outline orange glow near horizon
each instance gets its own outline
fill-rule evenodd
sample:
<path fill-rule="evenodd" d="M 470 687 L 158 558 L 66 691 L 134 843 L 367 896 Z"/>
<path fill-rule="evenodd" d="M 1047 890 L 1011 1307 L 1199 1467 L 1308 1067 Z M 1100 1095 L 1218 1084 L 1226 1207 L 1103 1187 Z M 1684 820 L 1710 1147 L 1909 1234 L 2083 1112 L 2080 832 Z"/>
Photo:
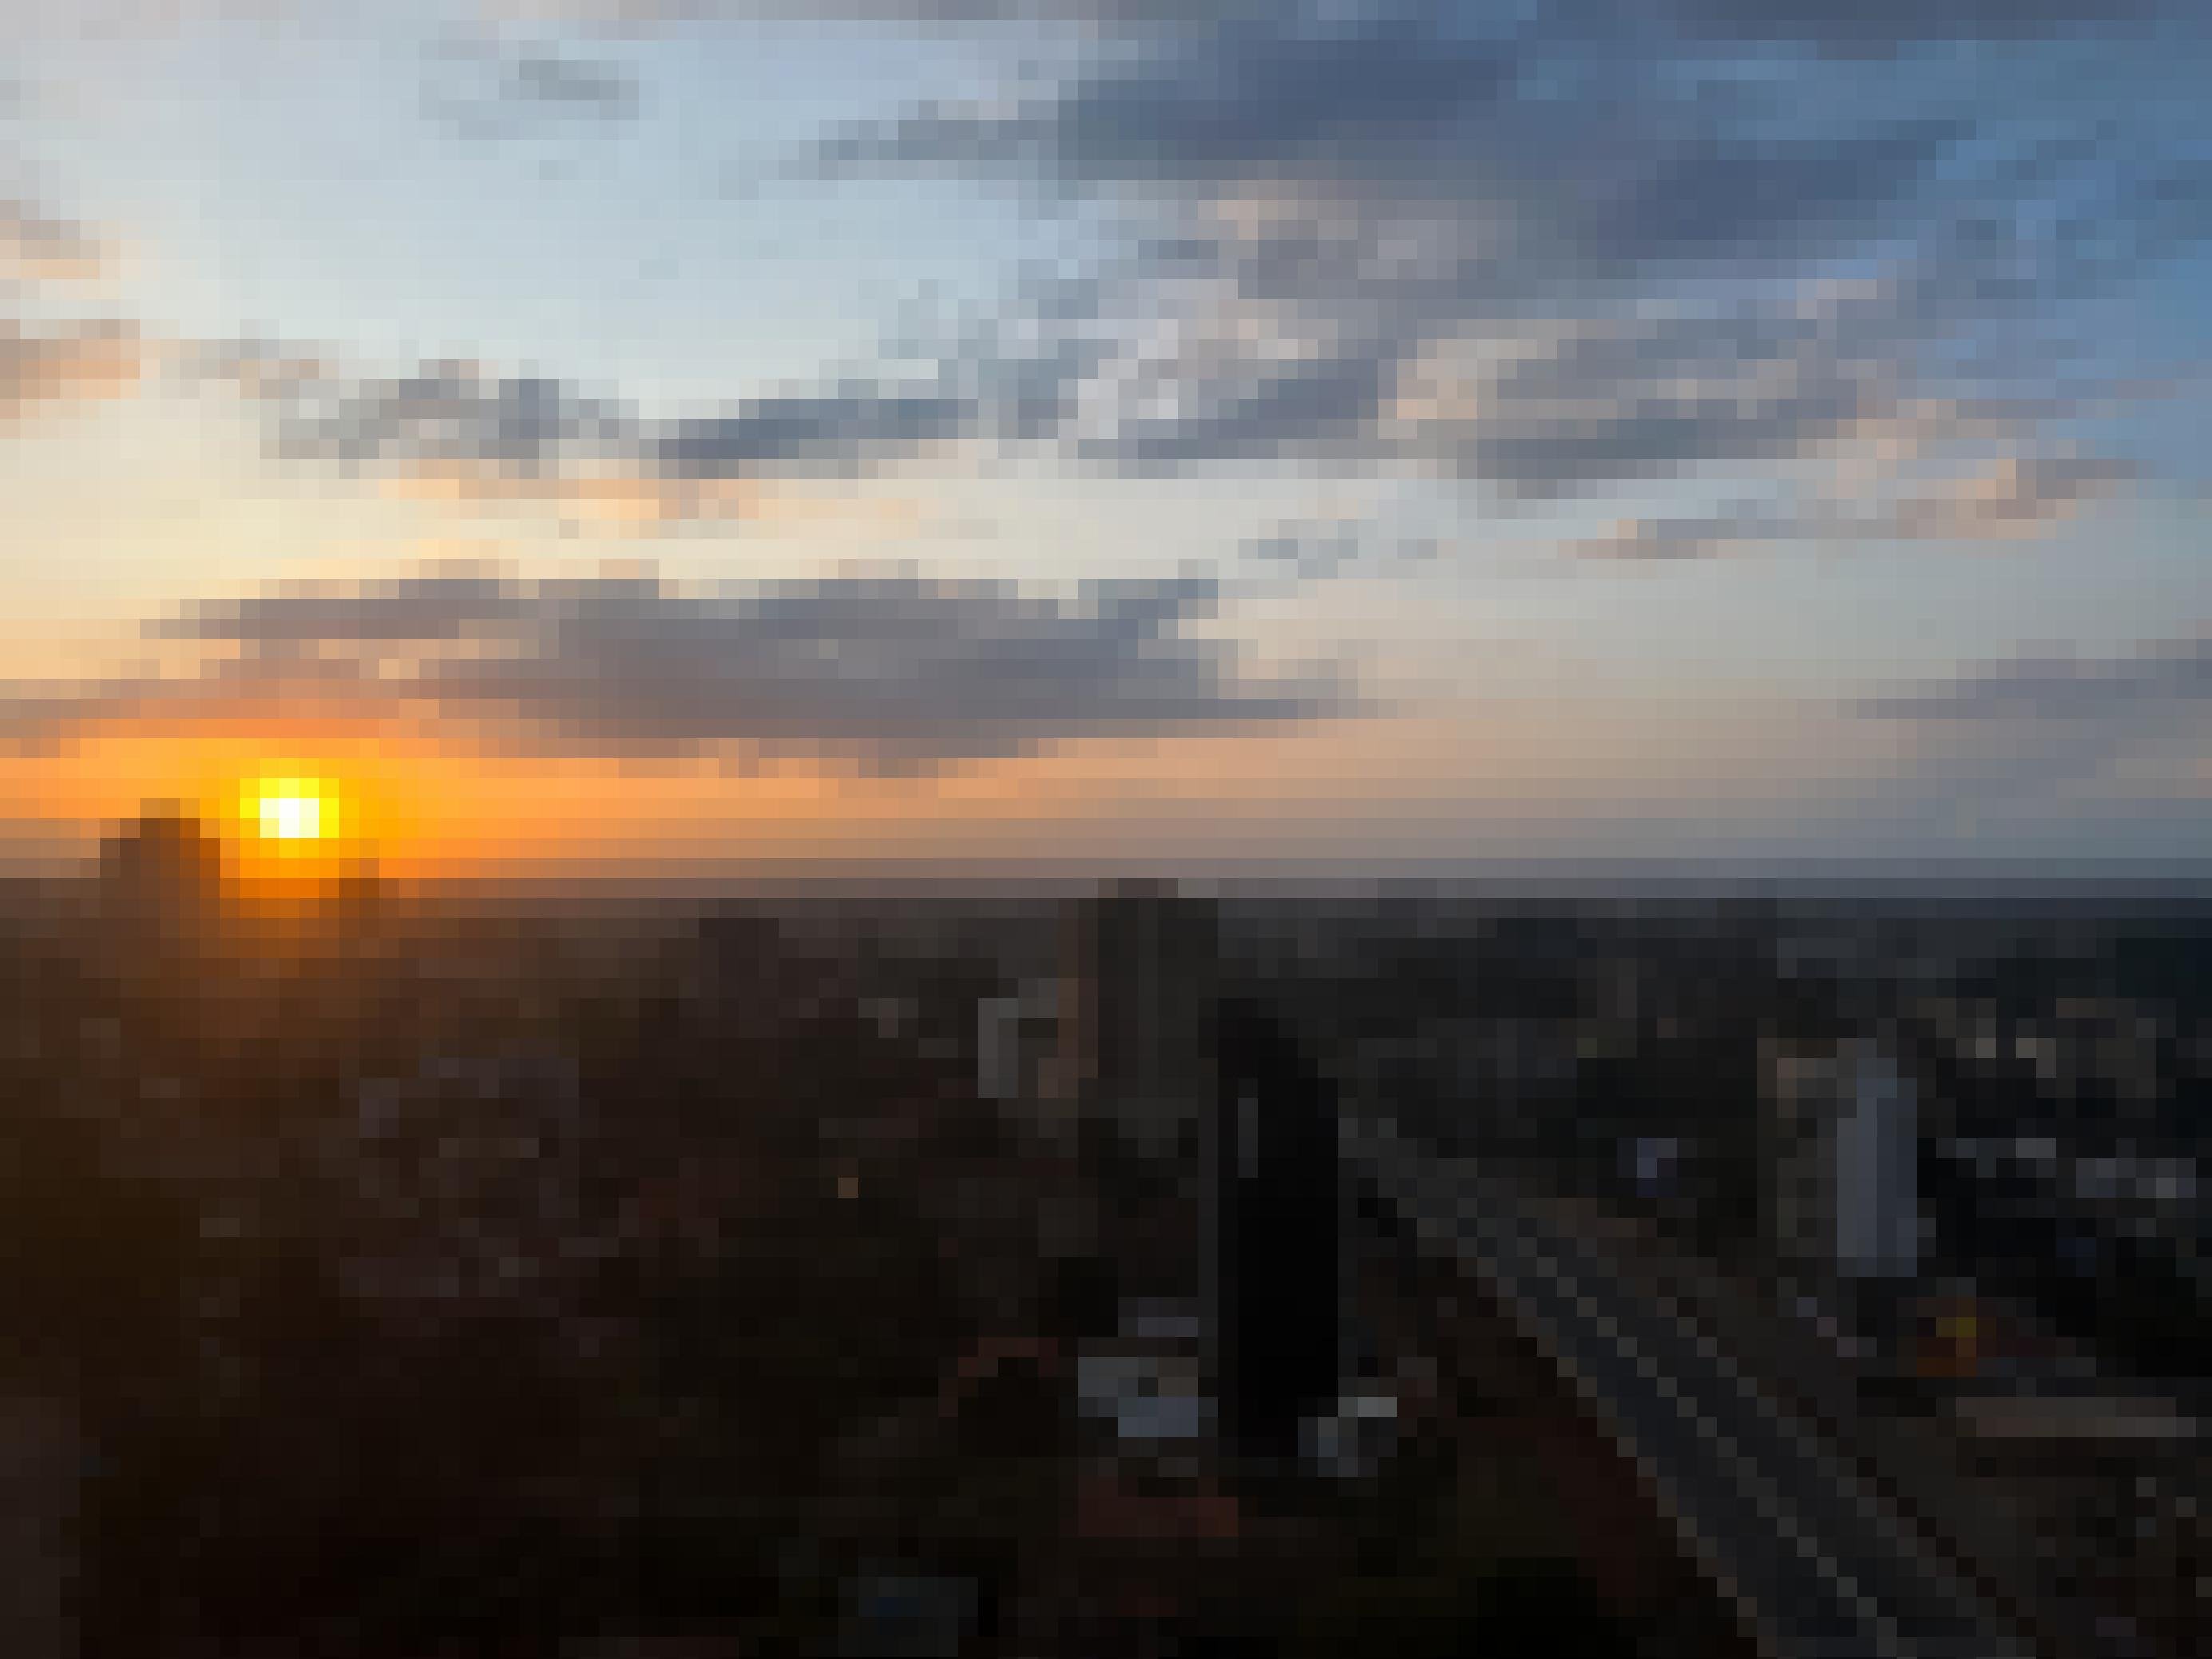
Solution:
<path fill-rule="evenodd" d="M 359 860 L 358 829 L 348 788 L 327 769 L 289 764 L 252 771 L 235 786 L 223 829 L 243 894 L 278 897 L 319 892 Z"/>
<path fill-rule="evenodd" d="M 1150 744 L 1095 743 L 1079 750 L 988 764 L 925 779 L 868 778 L 798 763 L 739 774 L 708 763 L 647 767 L 607 758 L 522 759 L 338 730 L 287 732 L 277 744 L 254 732 L 196 734 L 191 740 L 126 732 L 21 769 L 44 817 L 97 826 L 127 823 L 155 800 L 185 802 L 222 837 L 232 868 L 248 891 L 293 896 L 372 866 L 389 883 L 538 875 L 547 871 L 653 874 L 869 861 L 1013 860 L 1061 842 L 1092 810 L 1109 810 L 1100 845 L 1116 844 L 1111 809 L 1182 796 L 1203 781 L 1240 797 L 1262 787 L 1267 769 L 1217 743 L 1168 759 Z"/>
<path fill-rule="evenodd" d="M 1259 738 L 1232 733 L 1166 744 L 1107 738 L 926 776 L 871 777 L 795 761 L 749 769 L 493 752 L 437 743 L 419 732 L 300 722 L 281 730 L 114 731 L 58 754 L 0 759 L 0 814 L 51 830 L 39 854 L 56 867 L 86 868 L 100 840 L 161 801 L 182 803 L 222 835 L 228 861 L 250 891 L 314 892 L 373 868 L 386 885 L 592 874 L 659 878 L 750 872 L 936 866 L 1023 867 L 1034 861 L 1248 856 L 1261 845 L 1282 856 L 1326 855 L 1325 836 L 1345 827 L 1341 802 L 1393 796 L 1438 823 L 1474 817 L 1503 834 L 1550 836 L 1554 814 L 1587 806 L 1559 772 L 1560 729 L 1483 728 L 1401 721 L 1387 727 L 1352 724 Z M 1588 732 L 1564 748 L 1635 757 L 1655 773 L 1680 759 L 1638 732 Z"/>

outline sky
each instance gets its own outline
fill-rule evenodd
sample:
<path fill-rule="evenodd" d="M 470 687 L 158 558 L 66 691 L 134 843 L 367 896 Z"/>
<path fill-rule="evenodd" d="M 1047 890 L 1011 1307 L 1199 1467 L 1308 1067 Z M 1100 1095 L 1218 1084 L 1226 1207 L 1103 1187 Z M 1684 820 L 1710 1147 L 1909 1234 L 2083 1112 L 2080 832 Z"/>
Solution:
<path fill-rule="evenodd" d="M 1544 4 L 1224 0 L 402 0 L 368 9 L 317 0 L 0 0 L 0 864 L 62 868 L 150 799 L 225 799 L 257 775 L 320 776 L 354 799 L 392 868 L 445 873 L 1306 872 L 1334 877 L 1549 870 L 2189 872 L 2212 845 L 2212 586 L 2200 574 L 2212 409 L 2212 12 L 2149 0 L 1563 0 Z"/>

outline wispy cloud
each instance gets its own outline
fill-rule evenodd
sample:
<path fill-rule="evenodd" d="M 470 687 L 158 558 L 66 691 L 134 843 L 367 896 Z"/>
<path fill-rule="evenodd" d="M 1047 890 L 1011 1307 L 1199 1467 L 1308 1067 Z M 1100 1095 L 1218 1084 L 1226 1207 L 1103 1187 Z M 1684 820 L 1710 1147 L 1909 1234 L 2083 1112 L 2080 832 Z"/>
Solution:
<path fill-rule="evenodd" d="M 0 280 L 40 282 L 89 281 L 109 273 L 115 254 L 109 241 L 86 226 L 45 210 L 31 202 L 0 199 Z"/>
<path fill-rule="evenodd" d="M 1729 556 L 1777 541 L 1820 536 L 1857 541 L 1980 541 L 2038 535 L 2109 497 L 2136 476 L 2135 466 L 2110 458 L 2047 455 L 2006 457 L 1977 471 L 1961 471 L 1930 489 L 1871 500 L 1817 496 L 1743 503 L 1734 510 L 1709 515 L 1626 519 L 1603 533 L 1571 541 L 1571 550 L 1591 557 L 1657 562 Z"/>
<path fill-rule="evenodd" d="M 579 121 L 601 126 L 628 122 L 640 112 L 643 94 L 637 76 L 616 59 L 544 44 L 514 44 L 491 34 L 474 33 L 446 40 L 430 57 L 423 100 L 426 112 L 465 138 L 496 140 L 532 137 Z"/>
<path fill-rule="evenodd" d="M 111 236 L 26 198 L 0 198 L 0 432 L 18 427 L 31 415 L 125 394 L 137 388 L 153 366 L 156 350 L 133 324 L 121 319 L 64 320 L 55 318 L 48 290 L 96 282 L 113 274 L 118 255 Z"/>
<path fill-rule="evenodd" d="M 1860 704 L 1862 713 L 1887 720 L 1943 723 L 2142 722 L 2145 717 L 2185 713 L 2197 719 L 2212 713 L 2212 638 L 2199 635 L 2150 642 L 2125 653 L 2099 656 L 2058 653 L 2024 655 L 1972 669 L 1954 677 L 1874 696 Z"/>
<path fill-rule="evenodd" d="M 9 426 L 46 407 L 125 395 L 136 387 L 150 367 L 149 348 L 132 325 L 120 323 L 74 325 L 30 330 L 15 322 L 0 319 L 0 428 Z"/>
<path fill-rule="evenodd" d="M 1893 732 L 1899 757 L 1868 808 L 1921 842 L 1941 829 L 2078 859 L 2200 863 L 2212 793 L 2212 636 L 2202 630 L 2098 653 L 2057 647 L 2021 653 L 1859 698 L 1847 707 L 1862 729 Z"/>
<path fill-rule="evenodd" d="M 794 481 L 854 480 L 979 434 L 985 422 L 981 404 L 942 381 L 915 386 L 856 380 L 742 399 L 708 414 L 654 418 L 617 398 L 595 396 L 550 376 L 503 374 L 473 362 L 430 362 L 389 377 L 354 373 L 329 355 L 235 343 L 191 353 L 189 372 L 199 384 L 221 383 L 243 393 L 269 416 L 270 453 L 279 459 L 385 483 L 404 495 L 473 507 L 541 507 L 599 526 L 658 531 L 694 521 L 740 522 L 777 509 L 779 487 Z"/>
<path fill-rule="evenodd" d="M 1969 41 L 2013 41 L 2164 23 L 2192 26 L 2192 7 L 2170 0 L 1956 0 L 1938 8 L 1917 4 L 1911 0 L 1679 0 L 1679 15 L 1692 27 L 1732 39 L 1799 43 L 1848 53 L 1887 53 L 1910 45 Z"/>
<path fill-rule="evenodd" d="M 1908 0 L 1648 0 L 1636 9 L 1692 34 L 1808 45 L 1862 52 L 1930 41 L 2007 40 L 2188 18 L 2190 8 L 2173 0 L 1958 0 L 1940 9 L 1917 5 Z M 1151 24 L 1185 27 L 1286 9 L 1273 0 L 481 0 L 485 14 L 506 21 L 629 25 L 702 18 L 791 15 L 888 20 L 924 23 L 1060 20 L 1110 29 Z M 1509 20 L 1529 9 L 1498 0 L 1443 0 L 1436 12 Z M 1592 27 L 1623 14 L 1620 5 L 1553 1 L 1546 9 L 1581 19 Z"/>

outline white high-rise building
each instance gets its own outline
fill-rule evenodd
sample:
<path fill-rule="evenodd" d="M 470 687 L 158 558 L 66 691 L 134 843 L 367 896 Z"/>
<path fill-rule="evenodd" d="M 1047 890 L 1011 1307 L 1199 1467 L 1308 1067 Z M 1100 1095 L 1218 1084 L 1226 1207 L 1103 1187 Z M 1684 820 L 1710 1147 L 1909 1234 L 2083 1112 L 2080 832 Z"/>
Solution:
<path fill-rule="evenodd" d="M 1783 1260 L 1849 1279 L 1908 1279 L 1917 1271 L 1921 1228 L 1917 1188 L 1917 1109 L 1913 1085 L 1877 1045 L 1859 1038 L 1841 1044 L 1809 1048 L 1770 1045 L 1765 1056 L 1766 1086 L 1766 1171 L 1769 1243 Z"/>
<path fill-rule="evenodd" d="M 1835 1251 L 1838 1270 L 1849 1277 L 1910 1278 L 1917 1269 L 1920 1232 L 1917 1187 L 1917 1110 L 1913 1085 L 1879 1048 L 1862 1044 L 1849 1066 L 1849 1109 L 1837 1123 L 1835 1150 Z"/>

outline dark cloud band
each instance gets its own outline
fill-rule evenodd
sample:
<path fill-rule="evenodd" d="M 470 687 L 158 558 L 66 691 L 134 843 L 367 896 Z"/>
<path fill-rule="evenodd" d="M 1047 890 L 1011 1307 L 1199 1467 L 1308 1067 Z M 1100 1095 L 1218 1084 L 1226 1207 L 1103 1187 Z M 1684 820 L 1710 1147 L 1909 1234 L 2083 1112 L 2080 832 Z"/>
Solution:
<path fill-rule="evenodd" d="M 1074 596 L 1047 596 L 1006 583 L 873 573 L 706 592 L 683 591 L 650 574 L 521 581 L 485 570 L 433 568 L 362 586 L 278 588 L 163 619 L 149 632 L 208 651 L 182 669 L 85 687 L 19 688 L 0 723 L 19 744 L 52 745 L 98 730 L 306 717 L 407 723 L 506 750 L 660 762 L 744 754 L 824 758 L 878 770 L 916 770 L 1038 751 L 1092 737 L 1154 737 L 1288 725 L 1352 714 L 1358 699 L 1338 673 L 1264 672 L 1246 663 L 1234 644 L 1201 631 L 1221 598 L 1211 579 L 1188 577 L 1098 583 Z"/>

